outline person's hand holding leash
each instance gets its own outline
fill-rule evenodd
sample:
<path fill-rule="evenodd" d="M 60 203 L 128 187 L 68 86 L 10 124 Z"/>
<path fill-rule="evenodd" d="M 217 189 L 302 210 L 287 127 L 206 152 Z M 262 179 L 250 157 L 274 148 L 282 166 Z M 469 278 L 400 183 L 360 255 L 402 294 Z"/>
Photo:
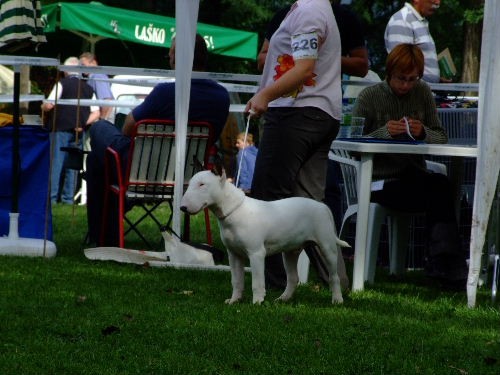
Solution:
<path fill-rule="evenodd" d="M 263 113 L 267 111 L 269 102 L 264 96 L 261 90 L 260 92 L 256 93 L 248 102 L 245 108 L 244 112 L 249 114 L 250 116 L 255 117 L 260 117 Z"/>

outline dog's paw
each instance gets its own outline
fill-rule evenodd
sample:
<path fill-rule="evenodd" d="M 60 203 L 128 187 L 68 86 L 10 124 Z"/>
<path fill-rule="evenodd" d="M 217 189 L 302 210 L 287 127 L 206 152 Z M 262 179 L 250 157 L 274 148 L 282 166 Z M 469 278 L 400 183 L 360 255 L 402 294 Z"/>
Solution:
<path fill-rule="evenodd" d="M 342 295 L 338 296 L 333 296 L 332 299 L 332 304 L 341 304 L 343 303 L 343 299 Z"/>
<path fill-rule="evenodd" d="M 283 303 L 283 304 L 288 302 L 288 300 L 285 300 L 279 297 L 275 299 L 274 298 L 274 303 L 281 304 L 279 303 Z"/>
<path fill-rule="evenodd" d="M 225 304 L 229 304 L 229 305 L 237 303 L 241 301 L 241 298 L 229 298 L 225 300 Z"/>
<path fill-rule="evenodd" d="M 254 297 L 253 300 L 253 304 L 256 305 L 260 305 L 264 303 L 264 298 L 262 297 Z"/>
<path fill-rule="evenodd" d="M 288 302 L 291 298 L 293 296 L 286 294 L 288 293 L 283 293 L 283 294 L 274 300 L 277 302 Z"/>

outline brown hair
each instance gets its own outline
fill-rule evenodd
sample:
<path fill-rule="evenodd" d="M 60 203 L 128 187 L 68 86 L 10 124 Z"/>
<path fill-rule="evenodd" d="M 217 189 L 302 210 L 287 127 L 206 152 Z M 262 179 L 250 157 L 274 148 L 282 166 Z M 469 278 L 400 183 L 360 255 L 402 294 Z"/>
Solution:
<path fill-rule="evenodd" d="M 193 60 L 193 70 L 198 71 L 204 71 L 207 69 L 208 57 L 208 51 L 206 42 L 204 38 L 200 34 L 196 34 L 195 43 L 194 55 Z"/>
<path fill-rule="evenodd" d="M 193 59 L 193 71 L 207 71 L 208 55 L 208 51 L 207 44 L 204 38 L 200 34 L 196 34 L 195 41 L 195 45 Z M 171 48 L 175 47 L 175 37 L 172 37 L 172 43 Z"/>
<path fill-rule="evenodd" d="M 249 145 L 253 145 L 254 141 L 253 140 L 253 135 L 251 133 L 247 133 L 247 137 L 246 140 Z M 246 133 L 242 132 L 238 134 L 237 139 L 238 140 L 244 141 L 245 134 Z"/>
<path fill-rule="evenodd" d="M 408 73 L 412 72 L 416 67 L 420 79 L 423 76 L 424 64 L 424 56 L 421 50 L 418 46 L 411 44 L 398 44 L 389 54 L 386 61 L 386 70 L 387 80 L 389 80 L 395 72 Z"/>

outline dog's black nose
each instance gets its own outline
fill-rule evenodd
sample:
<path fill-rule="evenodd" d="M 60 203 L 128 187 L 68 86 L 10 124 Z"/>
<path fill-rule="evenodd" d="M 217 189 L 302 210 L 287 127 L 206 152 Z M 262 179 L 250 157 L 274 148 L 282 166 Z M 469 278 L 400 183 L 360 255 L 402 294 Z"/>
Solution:
<path fill-rule="evenodd" d="M 181 206 L 180 209 L 181 211 L 186 212 L 187 212 L 187 207 L 185 206 Z"/>

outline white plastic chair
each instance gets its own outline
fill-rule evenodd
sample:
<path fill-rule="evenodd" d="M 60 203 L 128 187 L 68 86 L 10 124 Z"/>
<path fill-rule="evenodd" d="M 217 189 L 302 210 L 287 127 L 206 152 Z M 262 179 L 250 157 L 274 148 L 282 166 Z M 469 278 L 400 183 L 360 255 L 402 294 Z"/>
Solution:
<path fill-rule="evenodd" d="M 439 108 L 437 112 L 443 126 L 448 136 L 448 143 L 453 144 L 477 144 L 477 124 L 478 108 Z"/>
<path fill-rule="evenodd" d="M 410 223 L 412 216 L 421 214 L 408 213 L 388 208 L 377 203 L 371 202 L 369 209 L 366 260 L 364 274 L 364 280 L 370 283 L 374 282 L 376 263 L 378 252 L 380 235 L 382 224 L 387 220 L 389 236 L 389 257 L 390 273 L 398 275 L 403 273 L 405 269 L 409 235 Z M 360 168 L 360 162 L 350 155 L 348 151 L 331 149 L 329 155 L 329 159 L 339 161 L 344 181 L 344 188 L 346 200 L 348 206 L 343 218 L 339 238 L 345 236 L 347 224 L 352 216 L 357 214 L 358 208 L 357 196 L 358 190 L 358 176 Z M 446 166 L 440 163 L 432 162 L 427 161 L 427 168 L 437 173 L 441 173 L 446 175 Z"/>
<path fill-rule="evenodd" d="M 478 116 L 478 108 L 438 108 L 437 112 L 443 127 L 448 135 L 448 143 L 461 145 L 463 144 L 467 145 L 470 144 L 477 145 L 477 134 L 478 128 L 477 124 Z M 473 202 L 476 168 L 476 158 L 465 158 L 463 162 L 463 175 L 461 184 L 462 194 L 465 194 L 468 202 Z M 431 156 L 431 159 L 439 162 L 443 161 L 446 165 L 450 162 L 441 157 Z"/>

